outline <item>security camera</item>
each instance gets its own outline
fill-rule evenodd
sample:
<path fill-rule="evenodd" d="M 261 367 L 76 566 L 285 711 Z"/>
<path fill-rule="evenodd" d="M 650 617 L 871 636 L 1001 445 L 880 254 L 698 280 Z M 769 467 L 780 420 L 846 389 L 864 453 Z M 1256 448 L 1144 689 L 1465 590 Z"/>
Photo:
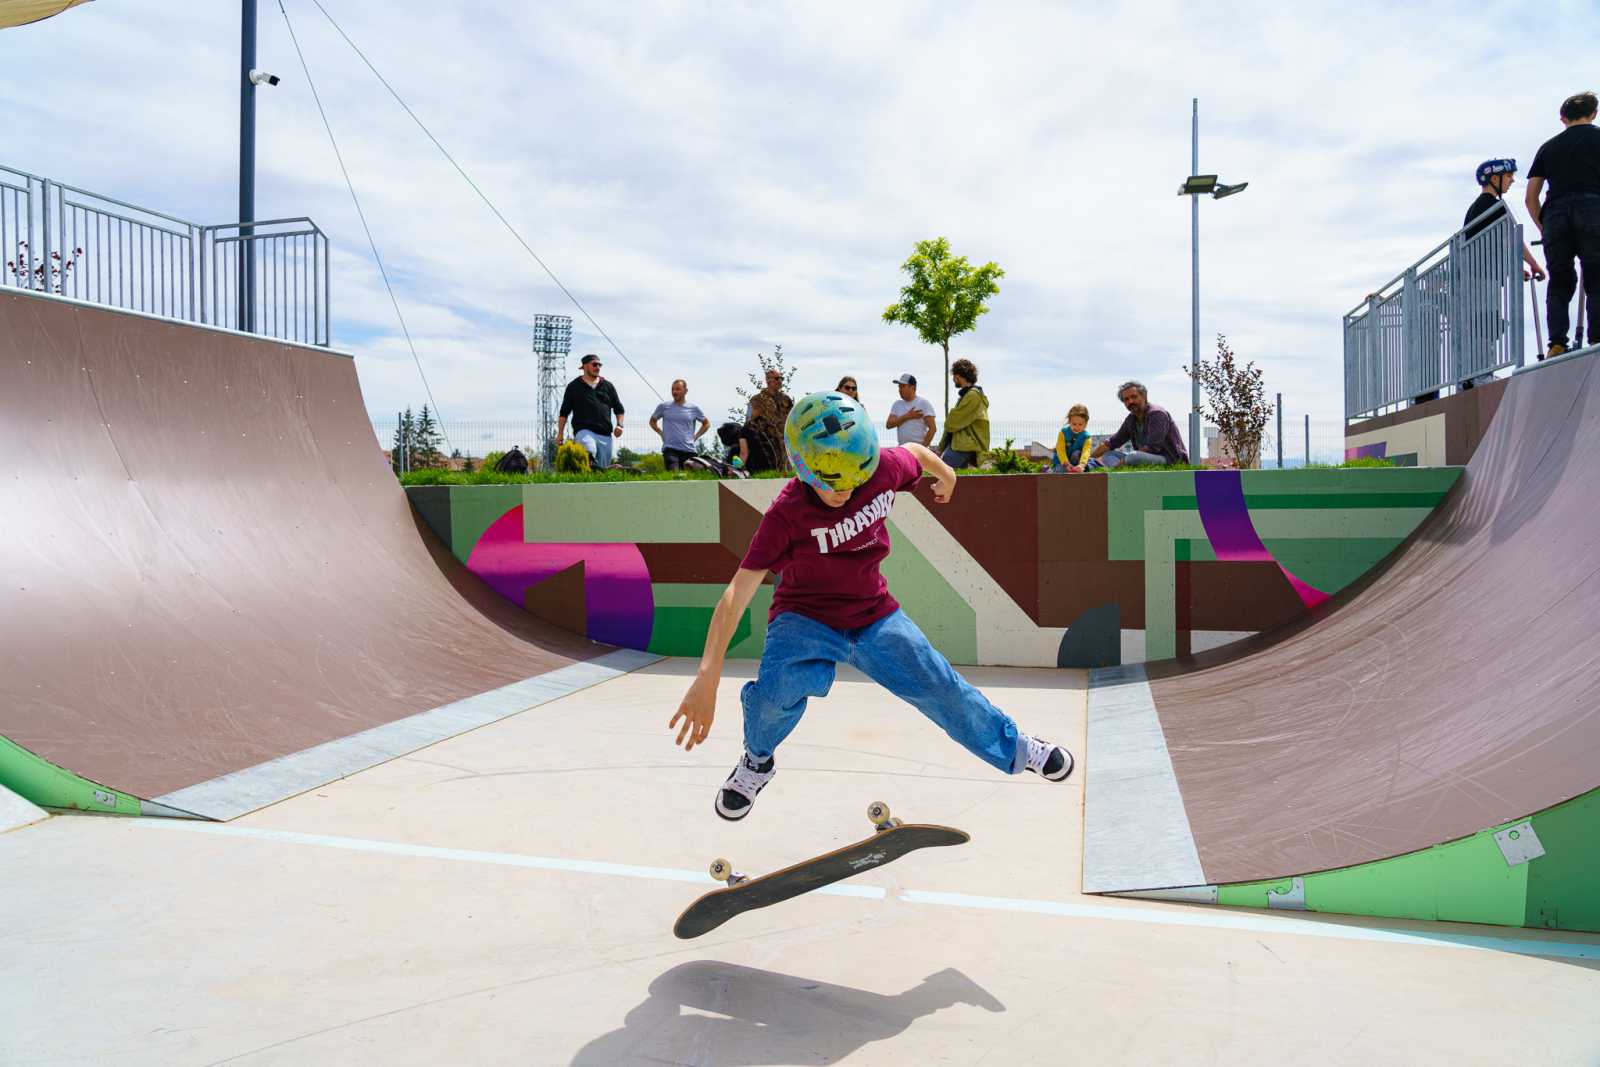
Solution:
<path fill-rule="evenodd" d="M 277 86 L 280 81 L 280 77 L 258 69 L 252 69 L 249 73 L 249 79 L 252 84 L 259 86 L 264 84 L 268 86 Z"/>

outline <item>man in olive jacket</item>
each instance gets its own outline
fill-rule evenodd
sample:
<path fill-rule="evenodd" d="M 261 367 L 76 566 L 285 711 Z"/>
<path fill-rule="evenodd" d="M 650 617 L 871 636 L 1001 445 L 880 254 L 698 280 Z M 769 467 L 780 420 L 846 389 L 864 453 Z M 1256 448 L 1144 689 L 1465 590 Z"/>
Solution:
<path fill-rule="evenodd" d="M 941 459 L 955 469 L 974 466 L 982 454 L 990 449 L 990 429 L 987 397 L 977 384 L 978 370 L 970 360 L 960 358 L 951 367 L 952 380 L 959 392 L 958 404 L 946 415 L 944 445 Z"/>

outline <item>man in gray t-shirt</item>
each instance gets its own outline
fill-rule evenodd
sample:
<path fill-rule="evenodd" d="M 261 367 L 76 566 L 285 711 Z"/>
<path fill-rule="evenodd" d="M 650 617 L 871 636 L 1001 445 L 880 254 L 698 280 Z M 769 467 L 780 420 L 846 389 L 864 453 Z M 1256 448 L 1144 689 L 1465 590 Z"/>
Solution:
<path fill-rule="evenodd" d="M 662 437 L 665 467 L 669 470 L 680 470 L 684 461 L 695 454 L 695 441 L 710 429 L 710 422 L 698 407 L 686 403 L 687 385 L 683 379 L 677 379 L 671 385 L 672 402 L 658 404 L 649 421 L 650 427 Z"/>
<path fill-rule="evenodd" d="M 901 445 L 913 443 L 931 447 L 937 424 L 934 407 L 927 398 L 919 396 L 916 391 L 917 381 L 913 375 L 907 373 L 894 380 L 899 389 L 899 399 L 893 403 L 885 427 L 897 430 L 897 443 Z"/>

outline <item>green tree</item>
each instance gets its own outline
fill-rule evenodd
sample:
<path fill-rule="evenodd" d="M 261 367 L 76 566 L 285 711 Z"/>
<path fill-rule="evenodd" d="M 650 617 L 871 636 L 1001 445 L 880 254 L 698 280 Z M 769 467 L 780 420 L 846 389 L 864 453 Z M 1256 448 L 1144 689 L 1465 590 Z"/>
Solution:
<path fill-rule="evenodd" d="M 918 242 L 914 252 L 900 268 L 911 280 L 901 289 L 899 301 L 883 311 L 883 321 L 914 327 L 923 343 L 941 345 L 944 358 L 944 412 L 948 418 L 950 381 L 950 341 L 956 335 L 974 329 L 979 316 L 990 311 L 984 300 L 999 293 L 998 281 L 1006 272 L 992 261 L 974 269 L 965 256 L 952 255 L 948 239 L 939 237 Z"/>
<path fill-rule="evenodd" d="M 428 405 L 424 404 L 416 419 L 412 445 L 413 468 L 433 468 L 443 465 L 443 456 L 440 449 L 442 437 L 436 421 Z"/>
<path fill-rule="evenodd" d="M 395 433 L 391 450 L 391 460 L 392 470 L 398 475 L 411 468 L 416 466 L 414 459 L 416 422 L 412 410 L 408 407 L 400 416 Z"/>

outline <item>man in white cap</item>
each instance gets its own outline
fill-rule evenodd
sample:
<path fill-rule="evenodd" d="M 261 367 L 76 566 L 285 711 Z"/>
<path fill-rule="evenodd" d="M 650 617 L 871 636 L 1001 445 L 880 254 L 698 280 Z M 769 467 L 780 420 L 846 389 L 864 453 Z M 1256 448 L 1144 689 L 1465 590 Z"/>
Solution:
<path fill-rule="evenodd" d="M 917 379 L 907 372 L 893 381 L 898 387 L 900 397 L 891 407 L 886 423 L 887 428 L 897 429 L 899 446 L 911 443 L 930 446 L 936 432 L 937 425 L 934 408 L 930 401 L 916 394 Z"/>

